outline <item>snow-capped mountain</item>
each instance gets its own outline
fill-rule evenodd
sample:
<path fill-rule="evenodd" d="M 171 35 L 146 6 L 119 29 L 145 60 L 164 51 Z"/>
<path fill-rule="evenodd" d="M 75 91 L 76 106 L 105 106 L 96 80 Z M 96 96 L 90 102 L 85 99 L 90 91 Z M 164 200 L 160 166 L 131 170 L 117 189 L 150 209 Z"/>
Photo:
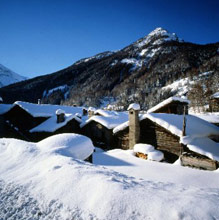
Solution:
<path fill-rule="evenodd" d="M 175 33 L 172 33 L 162 28 L 157 28 L 146 36 L 136 41 L 124 48 L 120 50 L 112 52 L 104 52 L 91 57 L 79 60 L 72 65 L 62 70 L 49 75 L 34 78 L 0 90 L 0 96 L 9 103 L 19 100 L 34 102 L 41 98 L 43 103 L 60 104 L 68 104 L 100 106 L 104 103 L 109 103 L 116 102 L 118 106 L 126 106 L 132 102 L 138 102 L 146 110 L 169 96 L 178 94 L 183 95 L 176 90 L 171 89 L 167 86 L 178 80 L 199 75 L 206 72 L 212 72 L 211 77 L 218 75 L 219 43 L 214 43 L 205 45 L 201 45 L 185 42 L 178 37 Z M 211 92 L 217 92 L 213 88 Z M 168 89 L 161 89 L 164 87 Z"/>
<path fill-rule="evenodd" d="M 12 84 L 17 82 L 22 81 L 26 79 L 26 77 L 24 77 L 16 73 L 4 66 L 0 64 L 0 87 L 7 86 L 7 85 Z"/>

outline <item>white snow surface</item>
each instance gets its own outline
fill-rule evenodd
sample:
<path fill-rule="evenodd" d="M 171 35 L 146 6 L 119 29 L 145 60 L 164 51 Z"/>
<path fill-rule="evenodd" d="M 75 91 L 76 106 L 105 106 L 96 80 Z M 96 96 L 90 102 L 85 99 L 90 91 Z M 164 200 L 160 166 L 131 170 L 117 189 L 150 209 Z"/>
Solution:
<path fill-rule="evenodd" d="M 49 96 L 54 92 L 59 91 L 57 90 L 63 91 L 68 90 L 68 86 L 65 84 L 66 85 L 62 85 L 51 89 L 47 91 L 46 89 L 43 93 L 43 97 L 48 97 Z"/>
<path fill-rule="evenodd" d="M 176 101 L 189 104 L 191 102 L 187 99 L 186 99 L 178 97 L 172 96 L 174 97 L 171 97 L 163 101 L 157 105 L 148 110 L 147 113 L 154 113 L 152 112 L 156 111 L 161 108 L 165 106 L 174 101 Z"/>
<path fill-rule="evenodd" d="M 55 114 L 56 112 L 56 115 L 65 114 L 65 111 L 61 109 L 57 109 L 59 110 L 56 110 Z"/>
<path fill-rule="evenodd" d="M 212 95 L 213 98 L 217 98 L 218 100 L 219 96 L 219 92 L 217 92 Z"/>
<path fill-rule="evenodd" d="M 219 219 L 219 213 L 218 209 L 219 199 L 219 175 L 218 171 L 206 171 L 196 170 L 175 165 L 143 160 L 133 156 L 133 153 L 129 151 L 115 150 L 108 152 L 103 152 L 99 151 L 94 154 L 94 165 L 73 158 L 59 151 L 59 146 L 70 146 L 69 142 L 64 140 L 59 142 L 59 139 L 47 139 L 38 143 L 32 143 L 14 139 L 5 139 L 0 139 L 0 219 L 67 219 L 107 219 L 133 219 L 137 220 L 148 219 Z"/>
<path fill-rule="evenodd" d="M 65 106 L 59 105 L 41 104 L 37 104 L 20 101 L 17 101 L 13 104 L 19 106 L 22 108 L 34 117 L 49 117 L 54 115 L 56 111 L 56 110 L 61 109 L 66 113 L 73 114 L 73 115 L 77 113 L 83 114 L 83 109 L 85 108 L 81 107 Z"/>
<path fill-rule="evenodd" d="M 133 103 L 131 104 L 130 104 L 127 110 L 129 111 L 131 109 L 136 110 L 140 110 L 140 105 L 137 103 Z"/>
<path fill-rule="evenodd" d="M 83 122 L 75 115 L 69 114 L 65 114 L 65 118 L 64 122 L 58 123 L 57 122 L 57 116 L 55 115 L 52 116 L 48 119 L 37 126 L 33 128 L 29 131 L 30 133 L 37 132 L 54 132 L 60 128 L 64 126 L 70 121 L 74 119 L 80 123 Z"/>
<path fill-rule="evenodd" d="M 10 84 L 11 84 L 27 79 L 27 78 L 20 75 L 12 71 L 6 67 L 0 64 L 0 87 L 6 86 Z"/>

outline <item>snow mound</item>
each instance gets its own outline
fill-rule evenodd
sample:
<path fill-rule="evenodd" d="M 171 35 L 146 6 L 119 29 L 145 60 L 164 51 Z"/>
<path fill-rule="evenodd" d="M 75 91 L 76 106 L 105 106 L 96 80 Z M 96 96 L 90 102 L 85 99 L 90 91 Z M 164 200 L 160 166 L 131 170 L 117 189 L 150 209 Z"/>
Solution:
<path fill-rule="evenodd" d="M 148 152 L 148 158 L 146 159 L 156 161 L 160 161 L 164 159 L 164 155 L 163 152 L 162 152 L 158 150 L 154 150 L 150 152 Z"/>
<path fill-rule="evenodd" d="M 148 144 L 144 144 L 140 143 L 139 144 L 135 144 L 134 147 L 134 149 L 133 149 L 135 153 L 140 152 L 138 153 L 148 154 L 149 152 L 154 150 L 154 146 Z"/>
<path fill-rule="evenodd" d="M 46 151 L 53 152 L 66 156 L 71 157 L 77 159 L 84 160 L 90 156 L 93 152 L 94 151 L 94 147 L 90 139 L 87 137 L 81 135 L 75 134 L 71 134 L 65 133 L 67 134 L 60 134 L 52 136 L 49 137 L 37 143 L 37 145 L 42 151 Z"/>

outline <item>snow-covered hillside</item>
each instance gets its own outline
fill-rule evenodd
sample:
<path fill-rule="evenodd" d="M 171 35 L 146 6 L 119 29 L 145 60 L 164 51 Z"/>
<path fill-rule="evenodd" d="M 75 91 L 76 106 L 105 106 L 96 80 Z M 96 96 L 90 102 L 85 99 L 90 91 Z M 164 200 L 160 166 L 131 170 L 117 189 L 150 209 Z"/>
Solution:
<path fill-rule="evenodd" d="M 6 86 L 10 84 L 16 83 L 17 82 L 22 81 L 26 79 L 26 77 L 24 77 L 12 71 L 6 67 L 0 64 L 0 87 Z"/>
<path fill-rule="evenodd" d="M 190 168 L 186 168 L 176 165 L 147 161 L 134 157 L 130 151 L 115 150 L 105 153 L 97 150 L 94 156 L 94 165 L 85 162 L 77 159 L 73 158 L 71 154 L 65 154 L 65 149 L 69 150 L 68 141 L 65 141 L 65 147 L 57 140 L 53 139 L 51 149 L 49 141 L 43 141 L 38 143 L 34 143 L 13 139 L 0 139 L 0 219 L 84 219 L 88 220 L 101 219 L 110 219 L 114 220 L 123 219 L 135 220 L 154 219 L 219 219 L 219 212 L 218 208 L 219 200 L 219 174 L 218 170 L 212 172 L 208 171 L 194 170 Z"/>

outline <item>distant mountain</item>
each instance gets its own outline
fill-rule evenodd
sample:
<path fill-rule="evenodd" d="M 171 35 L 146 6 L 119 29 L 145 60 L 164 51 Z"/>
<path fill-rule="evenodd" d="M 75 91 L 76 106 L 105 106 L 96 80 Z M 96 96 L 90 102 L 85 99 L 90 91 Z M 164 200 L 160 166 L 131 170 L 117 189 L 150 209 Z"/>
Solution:
<path fill-rule="evenodd" d="M 160 28 L 156 29 L 144 37 L 124 48 L 118 51 L 112 52 L 105 52 L 92 57 L 82 59 L 65 69 L 48 75 L 38 77 L 5 87 L 0 89 L 0 96 L 9 103 L 19 100 L 34 102 L 40 99 L 45 103 L 59 104 L 59 103 L 71 105 L 73 104 L 99 106 L 114 102 L 117 106 L 121 105 L 126 106 L 132 102 L 139 102 L 144 109 L 149 108 L 166 98 L 172 95 L 179 94 L 177 87 L 174 90 L 167 87 L 175 81 L 182 79 L 187 79 L 184 81 L 189 83 L 191 77 L 193 82 L 198 80 L 194 78 L 206 72 L 211 72 L 208 76 L 212 77 L 219 76 L 219 48 L 219 43 L 201 45 L 185 42 L 179 38 L 175 33 L 171 33 L 164 29 Z M 184 90 L 180 87 L 182 91 L 186 91 L 185 94 L 180 92 L 180 95 L 186 95 L 189 89 Z M 212 91 L 208 92 L 209 94 L 215 92 L 215 87 L 212 86 Z"/>
<path fill-rule="evenodd" d="M 10 84 L 16 83 L 17 82 L 22 81 L 26 79 L 26 77 L 24 77 L 12 71 L 6 67 L 0 64 L 0 87 L 6 86 Z"/>

